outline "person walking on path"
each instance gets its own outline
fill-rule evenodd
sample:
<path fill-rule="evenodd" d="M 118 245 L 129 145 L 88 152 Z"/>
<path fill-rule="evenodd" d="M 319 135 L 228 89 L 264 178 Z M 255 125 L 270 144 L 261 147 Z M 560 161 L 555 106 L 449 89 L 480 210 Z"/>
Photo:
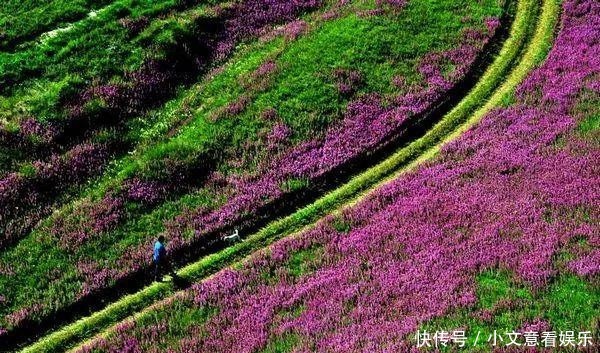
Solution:
<path fill-rule="evenodd" d="M 174 272 L 167 257 L 167 254 L 165 244 L 165 237 L 162 235 L 160 235 L 157 240 L 154 244 L 153 252 L 154 274 L 154 280 L 158 281 L 162 280 L 162 277 L 165 270 L 169 270 L 174 277 Z"/>

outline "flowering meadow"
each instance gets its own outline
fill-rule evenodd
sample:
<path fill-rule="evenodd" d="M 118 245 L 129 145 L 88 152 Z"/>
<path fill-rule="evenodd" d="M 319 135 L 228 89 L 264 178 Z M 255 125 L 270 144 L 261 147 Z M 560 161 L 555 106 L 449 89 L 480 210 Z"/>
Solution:
<path fill-rule="evenodd" d="M 207 70 L 211 64 L 229 56 L 237 43 L 254 36 L 270 24 L 288 21 L 304 11 L 318 7 L 320 1 L 308 1 L 287 2 L 284 6 L 276 2 L 245 2 L 230 9 L 218 5 L 211 7 L 203 6 L 191 14 L 185 13 L 168 21 L 158 20 L 160 26 L 171 26 L 171 22 L 184 20 L 191 23 L 188 28 L 170 28 L 157 39 L 158 34 L 139 35 L 141 44 L 154 47 L 156 57 L 145 58 L 133 71 L 125 71 L 117 82 L 101 83 L 95 75 L 110 75 L 109 66 L 116 63 L 101 63 L 98 70 L 83 73 L 91 76 L 77 78 L 94 82 L 89 88 L 81 89 L 82 83 L 57 88 L 55 100 L 42 105 L 47 111 L 35 111 L 36 104 L 24 112 L 16 113 L 7 108 L 7 122 L 0 131 L 0 143 L 9 159 L 7 165 L 0 169 L 0 200 L 5 207 L 0 215 L 0 224 L 4 231 L 0 243 L 0 248 L 14 242 L 25 234 L 52 209 L 56 200 L 104 169 L 112 155 L 123 153 L 136 140 L 128 141 L 123 125 L 155 104 L 168 98 L 178 85 Z M 14 87 L 4 101 L 4 105 L 14 105 L 21 101 L 37 100 L 42 98 L 32 97 Z M 16 69 L 15 78 L 6 78 L 16 86 L 42 85 L 19 70 L 22 65 Z M 26 51 L 21 58 L 7 58 L 7 77 L 11 72 L 11 65 L 41 54 Z M 80 158 L 78 152 L 79 148 L 95 151 Z M 90 170 L 78 171 L 81 164 L 90 164 Z M 39 66 L 57 64 L 45 61 L 33 62 Z M 51 78 L 58 75 L 71 75 L 62 72 L 46 74 Z M 79 62 L 67 68 L 79 72 Z M 128 24 L 119 24 L 121 31 L 129 31 Z M 95 53 L 85 52 L 78 54 L 84 58 Z M 70 173 L 76 173 L 70 179 L 61 176 Z M 30 118 L 29 114 L 39 114 L 38 119 Z M 102 36 L 117 34 L 107 30 Z M 54 110 L 48 109 L 48 105 L 59 106 Z M 121 58 L 126 62 L 139 59 Z M 123 51 L 136 49 L 124 47 Z M 38 66 L 30 70 L 40 70 Z M 199 38 L 193 37 L 199 32 Z"/>
<path fill-rule="evenodd" d="M 103 61 L 77 79 L 67 75 L 55 93 L 51 118 L 40 96 L 22 87 L 36 87 L 35 82 L 7 89 L 2 104 L 11 106 L 21 98 L 29 116 L 16 118 L 9 113 L 1 117 L 0 146 L 11 157 L 0 172 L 0 225 L 4 230 L 0 237 L 0 336 L 19 330 L 28 333 L 91 298 L 98 298 L 149 268 L 152 242 L 161 231 L 166 234 L 170 254 L 184 254 L 208 244 L 234 227 L 248 228 L 276 214 L 277 208 L 294 208 L 296 196 L 320 192 L 347 176 L 347 170 L 369 164 L 369 159 L 389 146 L 409 142 L 411 129 L 468 76 L 501 27 L 505 1 L 466 1 L 459 7 L 452 1 L 386 1 L 247 0 L 228 2 L 211 1 L 197 6 L 182 1 L 160 8 L 133 10 L 125 5 L 112 7 L 85 21 L 104 21 L 125 30 L 129 42 L 156 50 L 142 55 L 129 45 L 114 47 L 140 54 L 145 59 L 114 56 L 133 65 L 121 75 L 111 71 L 115 66 Z M 27 78 L 28 71 L 15 68 L 14 74 L 0 77 L 3 83 Z M 43 43 L 34 42 L 13 55 L 37 55 Z M 94 23 L 85 22 L 64 33 L 68 39 Z M 58 74 L 49 72 L 39 80 L 56 79 Z M 80 53 L 80 60 L 99 53 Z M 195 259 L 177 256 L 181 263 Z M 14 65 L 8 59 L 0 64 Z"/>
<path fill-rule="evenodd" d="M 135 320 L 126 320 L 108 335 L 79 348 L 80 352 L 416 352 L 415 333 L 421 330 L 482 330 L 485 337 L 496 329 L 520 333 L 548 331 L 589 331 L 596 341 L 599 329 L 600 279 L 600 152 L 598 123 L 600 95 L 600 4 L 593 0 L 567 0 L 562 3 L 561 21 L 554 43 L 545 60 L 522 82 L 503 107 L 492 110 L 475 126 L 446 146 L 434 160 L 381 186 L 362 201 L 338 214 L 329 216 L 310 229 L 280 241 L 233 268 L 226 269 L 161 303 Z M 541 346 L 509 347 L 506 351 L 542 350 Z M 307 163 L 306 169 L 316 174 L 321 170 Z M 575 349 L 575 345 L 560 348 Z"/>

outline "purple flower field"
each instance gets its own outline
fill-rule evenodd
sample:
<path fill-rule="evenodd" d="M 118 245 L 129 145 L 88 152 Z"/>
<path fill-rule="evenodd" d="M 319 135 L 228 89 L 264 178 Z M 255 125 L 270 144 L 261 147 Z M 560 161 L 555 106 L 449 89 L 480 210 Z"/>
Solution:
<path fill-rule="evenodd" d="M 196 0 L 26 2 L 18 12 L 8 10 L 15 0 L 9 0 L 0 14 L 0 351 L 28 353 L 119 353 L 498 352 L 596 352 L 600 337 L 600 5 L 596 0 Z M 10 12 L 31 18 L 32 24 L 8 20 Z"/>
<path fill-rule="evenodd" d="M 583 307 L 576 307 L 577 295 L 572 293 L 562 305 L 584 317 L 583 327 L 564 326 L 560 315 L 553 311 L 531 311 L 535 317 L 517 320 L 515 330 L 590 329 L 598 335 L 598 282 L 600 271 L 600 151 L 597 130 L 584 129 L 600 96 L 600 4 L 593 0 L 566 0 L 563 5 L 561 26 L 547 59 L 519 87 L 512 103 L 489 113 L 480 123 L 444 148 L 440 155 L 417 170 L 395 179 L 340 215 L 327 217 L 314 228 L 282 241 L 253 256 L 241 268 L 225 270 L 158 306 L 148 322 L 127 321 L 108 337 L 95 340 L 79 352 L 395 352 L 418 351 L 412 337 L 425 324 L 463 312 L 467 320 L 493 320 L 494 312 L 480 311 L 481 292 L 477 278 L 490 271 L 508 272 L 512 283 L 543 302 L 565 281 L 596 289 Z M 409 112 L 418 113 L 449 84 L 434 63 L 441 57 L 472 57 L 473 52 L 464 48 L 430 57 L 420 66 L 432 89 L 400 99 L 384 109 L 376 96 L 353 102 L 344 121 L 322 139 L 302 144 L 283 156 L 273 171 L 296 177 L 316 177 L 362 148 L 375 148 L 388 132 L 401 127 Z M 253 195 L 277 196 L 277 179 L 267 173 L 257 182 L 240 186 L 245 192 L 214 215 L 203 216 L 201 223 L 221 222 L 245 207 L 253 207 Z M 520 303 L 507 300 L 495 305 L 493 310 L 518 310 Z M 528 351 L 524 346 L 513 351 Z M 199 319 L 188 319 L 196 313 Z"/>
<path fill-rule="evenodd" d="M 399 23 L 417 26 L 406 13 L 419 13 L 426 3 L 412 5 L 406 1 L 377 1 L 371 2 L 246 0 L 210 7 L 208 16 L 186 13 L 180 22 L 193 19 L 197 28 L 189 33 L 167 27 L 166 32 L 180 41 L 167 47 L 174 51 L 165 57 L 144 60 L 138 68 L 117 79 L 97 80 L 61 103 L 68 114 L 64 121 L 41 122 L 32 118 L 23 120 L 16 130 L 2 130 L 0 148 L 14 140 L 27 151 L 30 141 L 43 151 L 15 170 L 1 173 L 0 185 L 0 288 L 0 335 L 16 340 L 38 334 L 38 326 L 53 330 L 56 316 L 66 321 L 84 314 L 90 302 L 105 303 L 106 297 L 148 284 L 146 274 L 151 266 L 151 244 L 160 232 L 166 234 L 169 254 L 187 254 L 210 246 L 232 228 L 250 229 L 271 218 L 279 205 L 295 208 L 295 197 L 331 188 L 353 168 L 396 143 L 410 141 L 410 127 L 439 104 L 469 75 L 500 27 L 503 2 L 468 3 L 479 12 L 476 17 L 463 16 L 464 9 L 457 9 L 442 1 L 430 4 L 446 10 L 450 20 L 443 40 L 436 38 L 441 27 L 414 34 L 434 43 L 399 42 L 397 52 L 388 53 L 398 40 L 393 32 L 373 47 L 390 55 L 389 61 L 381 62 L 380 57 L 334 50 L 317 67 L 306 72 L 292 66 L 293 60 L 285 56 L 289 47 L 327 44 L 322 38 L 347 44 L 331 28 L 354 29 L 358 23 L 371 36 L 368 25 L 380 31 L 390 23 L 407 32 Z M 236 78 L 226 83 L 241 93 L 231 94 L 227 91 L 196 102 L 192 94 L 176 96 L 164 109 L 160 107 L 183 84 L 196 79 L 195 74 L 208 72 L 201 82 L 226 78 L 230 69 Z M 139 152 L 125 141 L 129 124 L 143 124 L 155 114 L 174 120 L 155 141 L 145 141 Z M 299 105 L 283 78 L 294 79 L 292 69 L 299 71 L 294 91 L 308 86 Z M 239 72 L 229 60 L 243 54 L 253 63 Z M 144 34 L 151 21 L 142 17 L 131 35 Z M 253 46 L 271 48 L 270 55 L 251 57 Z M 199 125 L 206 130 L 210 142 L 183 139 L 189 135 L 202 139 L 205 130 L 193 131 Z M 134 16 L 119 19 L 119 28 L 133 26 Z M 175 258 L 178 265 L 195 260 L 192 255 Z M 264 96 L 273 97 L 279 105 L 260 103 Z M 315 80 L 326 89 L 310 91 Z M 195 86 L 188 90 L 201 96 L 203 92 Z M 203 115 L 193 113 L 213 104 Z M 440 22 L 432 15 L 422 21 Z M 374 67 L 361 67 L 366 59 Z M 170 54 L 183 56 L 177 61 Z M 296 113 L 305 115 L 295 121 Z M 191 40 L 190 33 L 201 39 Z"/>

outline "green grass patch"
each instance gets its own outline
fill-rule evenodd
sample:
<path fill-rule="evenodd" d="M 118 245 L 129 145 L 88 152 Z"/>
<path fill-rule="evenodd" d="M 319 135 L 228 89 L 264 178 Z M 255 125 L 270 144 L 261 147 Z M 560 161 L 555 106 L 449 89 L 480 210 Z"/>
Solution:
<path fill-rule="evenodd" d="M 290 258 L 286 264 L 285 267 L 290 275 L 295 278 L 307 275 L 316 270 L 318 267 L 319 258 L 321 258 L 323 254 L 324 250 L 322 247 L 314 247 L 302 250 L 291 255 Z"/>
<path fill-rule="evenodd" d="M 578 124 L 579 131 L 583 133 L 588 133 L 599 130 L 600 128 L 600 113 L 596 113 L 594 114 L 589 116 L 583 120 Z"/>
<path fill-rule="evenodd" d="M 297 345 L 300 340 L 300 336 L 293 334 L 284 334 L 286 335 L 275 336 L 270 340 L 265 348 L 259 351 L 259 353 L 287 353 L 292 352 Z"/>
<path fill-rule="evenodd" d="M 0 51 L 7 45 L 13 43 L 17 43 L 21 40 L 27 39 L 39 34 L 44 31 L 67 24 L 70 21 L 77 20 L 87 15 L 92 11 L 108 4 L 114 0 L 48 0 L 44 1 L 34 0 L 14 1 L 16 0 L 4 0 L 0 9 Z"/>
<path fill-rule="evenodd" d="M 336 231 L 346 234 L 350 232 L 352 228 L 352 224 L 346 220 L 341 216 L 336 216 L 338 217 L 335 217 L 332 225 Z"/>
<path fill-rule="evenodd" d="M 587 90 L 582 93 L 578 103 L 574 109 L 574 114 L 581 117 L 578 121 L 577 126 L 578 132 L 585 136 L 592 136 L 593 134 L 597 134 L 600 127 L 600 94 L 591 90 Z"/>
<path fill-rule="evenodd" d="M 302 190 L 308 188 L 310 184 L 310 180 L 303 178 L 293 178 L 287 180 L 282 183 L 280 187 L 282 191 L 287 192 L 294 192 Z"/>

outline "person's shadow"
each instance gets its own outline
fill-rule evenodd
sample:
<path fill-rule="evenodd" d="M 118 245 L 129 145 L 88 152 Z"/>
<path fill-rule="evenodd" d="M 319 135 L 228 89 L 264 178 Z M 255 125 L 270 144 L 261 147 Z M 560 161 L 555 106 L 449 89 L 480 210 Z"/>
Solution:
<path fill-rule="evenodd" d="M 189 288 L 192 284 L 192 282 L 188 279 L 181 277 L 176 274 L 172 274 L 172 282 L 175 288 L 180 289 L 184 289 Z"/>

